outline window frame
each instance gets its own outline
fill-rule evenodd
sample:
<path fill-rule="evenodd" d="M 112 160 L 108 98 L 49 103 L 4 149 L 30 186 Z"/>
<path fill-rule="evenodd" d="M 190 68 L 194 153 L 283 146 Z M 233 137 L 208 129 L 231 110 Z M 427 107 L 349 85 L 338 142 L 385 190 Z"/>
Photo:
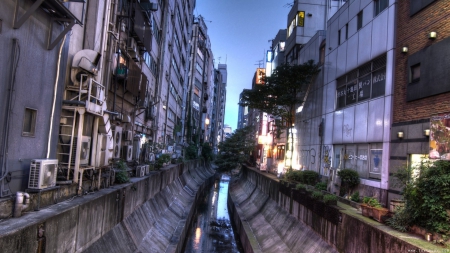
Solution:
<path fill-rule="evenodd" d="M 35 137 L 36 128 L 37 110 L 37 109 L 26 107 L 25 107 L 23 119 L 22 130 L 22 136 L 27 137 Z M 29 128 L 29 131 L 25 131 L 28 130 L 28 129 L 25 129 L 27 121 L 27 111 L 30 111 L 31 113 L 30 117 L 31 116 Z"/>
<path fill-rule="evenodd" d="M 357 30 L 360 30 L 362 28 L 363 24 L 363 10 L 361 10 L 357 15 Z"/>
<path fill-rule="evenodd" d="M 387 0 L 374 0 L 374 17 L 378 16 L 380 13 L 386 9 L 387 9 L 388 5 L 389 5 L 389 1 Z"/>
<path fill-rule="evenodd" d="M 420 81 L 421 71 L 421 65 L 422 64 L 418 63 L 411 66 L 410 65 L 409 78 L 409 83 L 416 83 Z M 417 73 L 418 73 L 418 77 L 414 78 L 414 75 Z M 417 72 L 415 70 L 419 70 Z"/>

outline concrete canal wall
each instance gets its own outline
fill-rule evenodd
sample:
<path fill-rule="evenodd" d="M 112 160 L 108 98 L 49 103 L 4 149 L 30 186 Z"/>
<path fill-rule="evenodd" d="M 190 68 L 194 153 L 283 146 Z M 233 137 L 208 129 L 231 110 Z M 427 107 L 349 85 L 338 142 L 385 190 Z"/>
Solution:
<path fill-rule="evenodd" d="M 19 218 L 11 218 L 0 223 L 0 244 L 3 252 L 174 252 L 182 252 L 183 242 L 188 230 L 194 210 L 193 206 L 206 183 L 213 180 L 214 171 L 210 168 L 202 165 L 198 160 L 188 163 L 169 166 L 144 178 L 133 178 L 131 183 L 115 186 L 87 195 L 53 205 L 39 211 L 27 213 Z"/>
<path fill-rule="evenodd" d="M 315 200 L 281 183 L 276 179 L 253 169 L 244 167 L 239 179 L 230 183 L 229 191 L 228 206 L 230 217 L 238 231 L 245 252 L 343 252 L 348 253 L 387 252 L 429 252 L 413 242 L 418 240 L 394 231 L 385 225 L 361 216 L 355 208 L 336 205 L 331 206 Z"/>

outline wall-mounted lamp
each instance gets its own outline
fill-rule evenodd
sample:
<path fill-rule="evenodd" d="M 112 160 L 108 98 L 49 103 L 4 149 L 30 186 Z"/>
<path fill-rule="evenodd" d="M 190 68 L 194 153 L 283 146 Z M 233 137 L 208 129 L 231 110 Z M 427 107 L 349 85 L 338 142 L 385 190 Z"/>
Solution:
<path fill-rule="evenodd" d="M 307 15 L 308 17 L 312 17 L 312 13 L 308 13 Z"/>
<path fill-rule="evenodd" d="M 402 139 L 404 137 L 404 133 L 400 131 L 400 132 L 397 133 L 397 137 L 400 139 Z"/>
<path fill-rule="evenodd" d="M 437 33 L 435 32 L 430 32 L 429 35 L 429 39 L 436 39 L 437 37 Z"/>
<path fill-rule="evenodd" d="M 406 47 L 402 47 L 401 52 L 403 53 L 407 53 L 408 51 L 408 47 L 404 46 Z"/>
<path fill-rule="evenodd" d="M 429 137 L 430 133 L 430 129 L 425 129 L 424 131 L 424 135 L 428 137 Z"/>

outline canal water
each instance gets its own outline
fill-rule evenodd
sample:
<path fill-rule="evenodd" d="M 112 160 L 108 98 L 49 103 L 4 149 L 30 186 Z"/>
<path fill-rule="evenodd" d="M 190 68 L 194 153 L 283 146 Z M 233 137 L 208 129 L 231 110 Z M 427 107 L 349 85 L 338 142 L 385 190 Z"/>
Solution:
<path fill-rule="evenodd" d="M 197 206 L 197 217 L 189 233 L 189 237 L 186 243 L 185 252 L 194 253 L 206 252 L 211 253 L 242 253 L 243 251 L 237 236 L 235 236 L 229 216 L 227 207 L 228 189 L 230 178 L 228 175 L 223 174 L 220 178 L 216 180 L 214 184 L 205 195 L 200 205 Z"/>

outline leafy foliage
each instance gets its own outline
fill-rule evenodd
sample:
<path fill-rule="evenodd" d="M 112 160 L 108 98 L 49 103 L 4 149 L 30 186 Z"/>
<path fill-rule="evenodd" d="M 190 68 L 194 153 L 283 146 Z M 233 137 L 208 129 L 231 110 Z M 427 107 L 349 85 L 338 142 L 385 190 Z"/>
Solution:
<path fill-rule="evenodd" d="M 205 160 L 206 161 L 212 161 L 213 159 L 213 151 L 211 146 L 208 142 L 204 142 L 202 146 L 202 150 L 201 152 L 202 156 Z"/>
<path fill-rule="evenodd" d="M 337 196 L 333 194 L 325 194 L 323 197 L 324 202 L 328 204 L 329 203 L 337 201 Z"/>
<path fill-rule="evenodd" d="M 313 199 L 322 200 L 323 198 L 323 193 L 320 191 L 313 191 L 311 196 L 312 196 Z"/>
<path fill-rule="evenodd" d="M 386 221 L 387 224 L 393 228 L 401 232 L 406 232 L 411 223 L 411 216 L 409 211 L 404 207 L 397 209 L 395 214 L 391 218 Z"/>
<path fill-rule="evenodd" d="M 327 183 L 325 182 L 320 182 L 316 184 L 315 187 L 316 189 L 326 191 L 327 189 Z"/>
<path fill-rule="evenodd" d="M 188 160 L 192 160 L 197 159 L 198 150 L 196 145 L 194 144 L 190 144 L 185 150 L 185 159 Z"/>
<path fill-rule="evenodd" d="M 218 150 L 219 148 L 219 153 L 214 163 L 218 166 L 217 170 L 222 171 L 228 171 L 237 168 L 241 163 L 245 162 L 248 158 L 250 153 L 253 149 L 255 145 L 255 141 L 251 126 L 248 127 L 237 129 L 230 137 L 219 143 Z"/>
<path fill-rule="evenodd" d="M 302 103 L 309 87 L 311 84 L 313 79 L 320 71 L 319 66 L 312 61 L 312 60 L 300 65 L 292 65 L 284 64 L 277 67 L 269 77 L 265 76 L 264 84 L 260 85 L 256 85 L 252 90 L 244 90 L 239 104 L 242 106 L 247 106 L 251 108 L 259 110 L 280 118 L 288 124 L 277 124 L 277 136 L 279 136 L 282 128 L 293 126 L 295 115 L 295 107 Z M 294 149 L 290 148 L 291 152 Z"/>
<path fill-rule="evenodd" d="M 296 185 L 296 189 L 298 190 L 302 190 L 306 189 L 306 185 L 302 184 L 303 183 L 299 183 Z"/>
<path fill-rule="evenodd" d="M 162 167 L 163 167 L 164 163 L 169 163 L 171 160 L 171 156 L 168 154 L 163 154 L 156 160 L 155 167 L 158 169 Z"/>
<path fill-rule="evenodd" d="M 357 204 L 360 200 L 360 196 L 359 191 L 355 191 L 351 196 L 351 198 L 350 196 L 351 201 L 357 202 Z"/>
<path fill-rule="evenodd" d="M 319 180 L 319 173 L 309 170 L 302 171 L 300 170 L 290 170 L 292 171 L 288 171 L 285 175 L 286 179 L 293 181 L 299 182 L 305 184 L 312 185 L 316 185 Z"/>
<path fill-rule="evenodd" d="M 350 169 L 343 169 L 339 171 L 338 172 L 338 176 L 340 177 L 341 181 L 341 186 L 340 195 L 342 196 L 346 194 L 346 193 L 350 193 L 350 191 L 360 183 L 360 179 L 357 171 Z"/>
<path fill-rule="evenodd" d="M 364 197 L 363 200 L 363 204 L 365 204 L 371 207 L 382 207 L 378 200 L 376 198 L 372 197 Z"/>
<path fill-rule="evenodd" d="M 450 162 L 446 161 L 437 161 L 433 163 L 423 163 L 416 169 L 418 170 L 414 180 L 409 180 L 404 189 L 404 197 L 406 201 L 406 209 L 410 214 L 414 223 L 432 231 L 444 234 L 450 234 L 450 219 L 446 210 L 450 209 Z"/>
<path fill-rule="evenodd" d="M 119 170 L 115 172 L 115 182 L 119 184 L 125 183 L 129 182 L 129 178 L 128 174 L 126 170 L 127 166 L 125 162 L 126 161 L 120 160 L 118 162 L 117 160 L 116 166 L 117 166 Z"/>

